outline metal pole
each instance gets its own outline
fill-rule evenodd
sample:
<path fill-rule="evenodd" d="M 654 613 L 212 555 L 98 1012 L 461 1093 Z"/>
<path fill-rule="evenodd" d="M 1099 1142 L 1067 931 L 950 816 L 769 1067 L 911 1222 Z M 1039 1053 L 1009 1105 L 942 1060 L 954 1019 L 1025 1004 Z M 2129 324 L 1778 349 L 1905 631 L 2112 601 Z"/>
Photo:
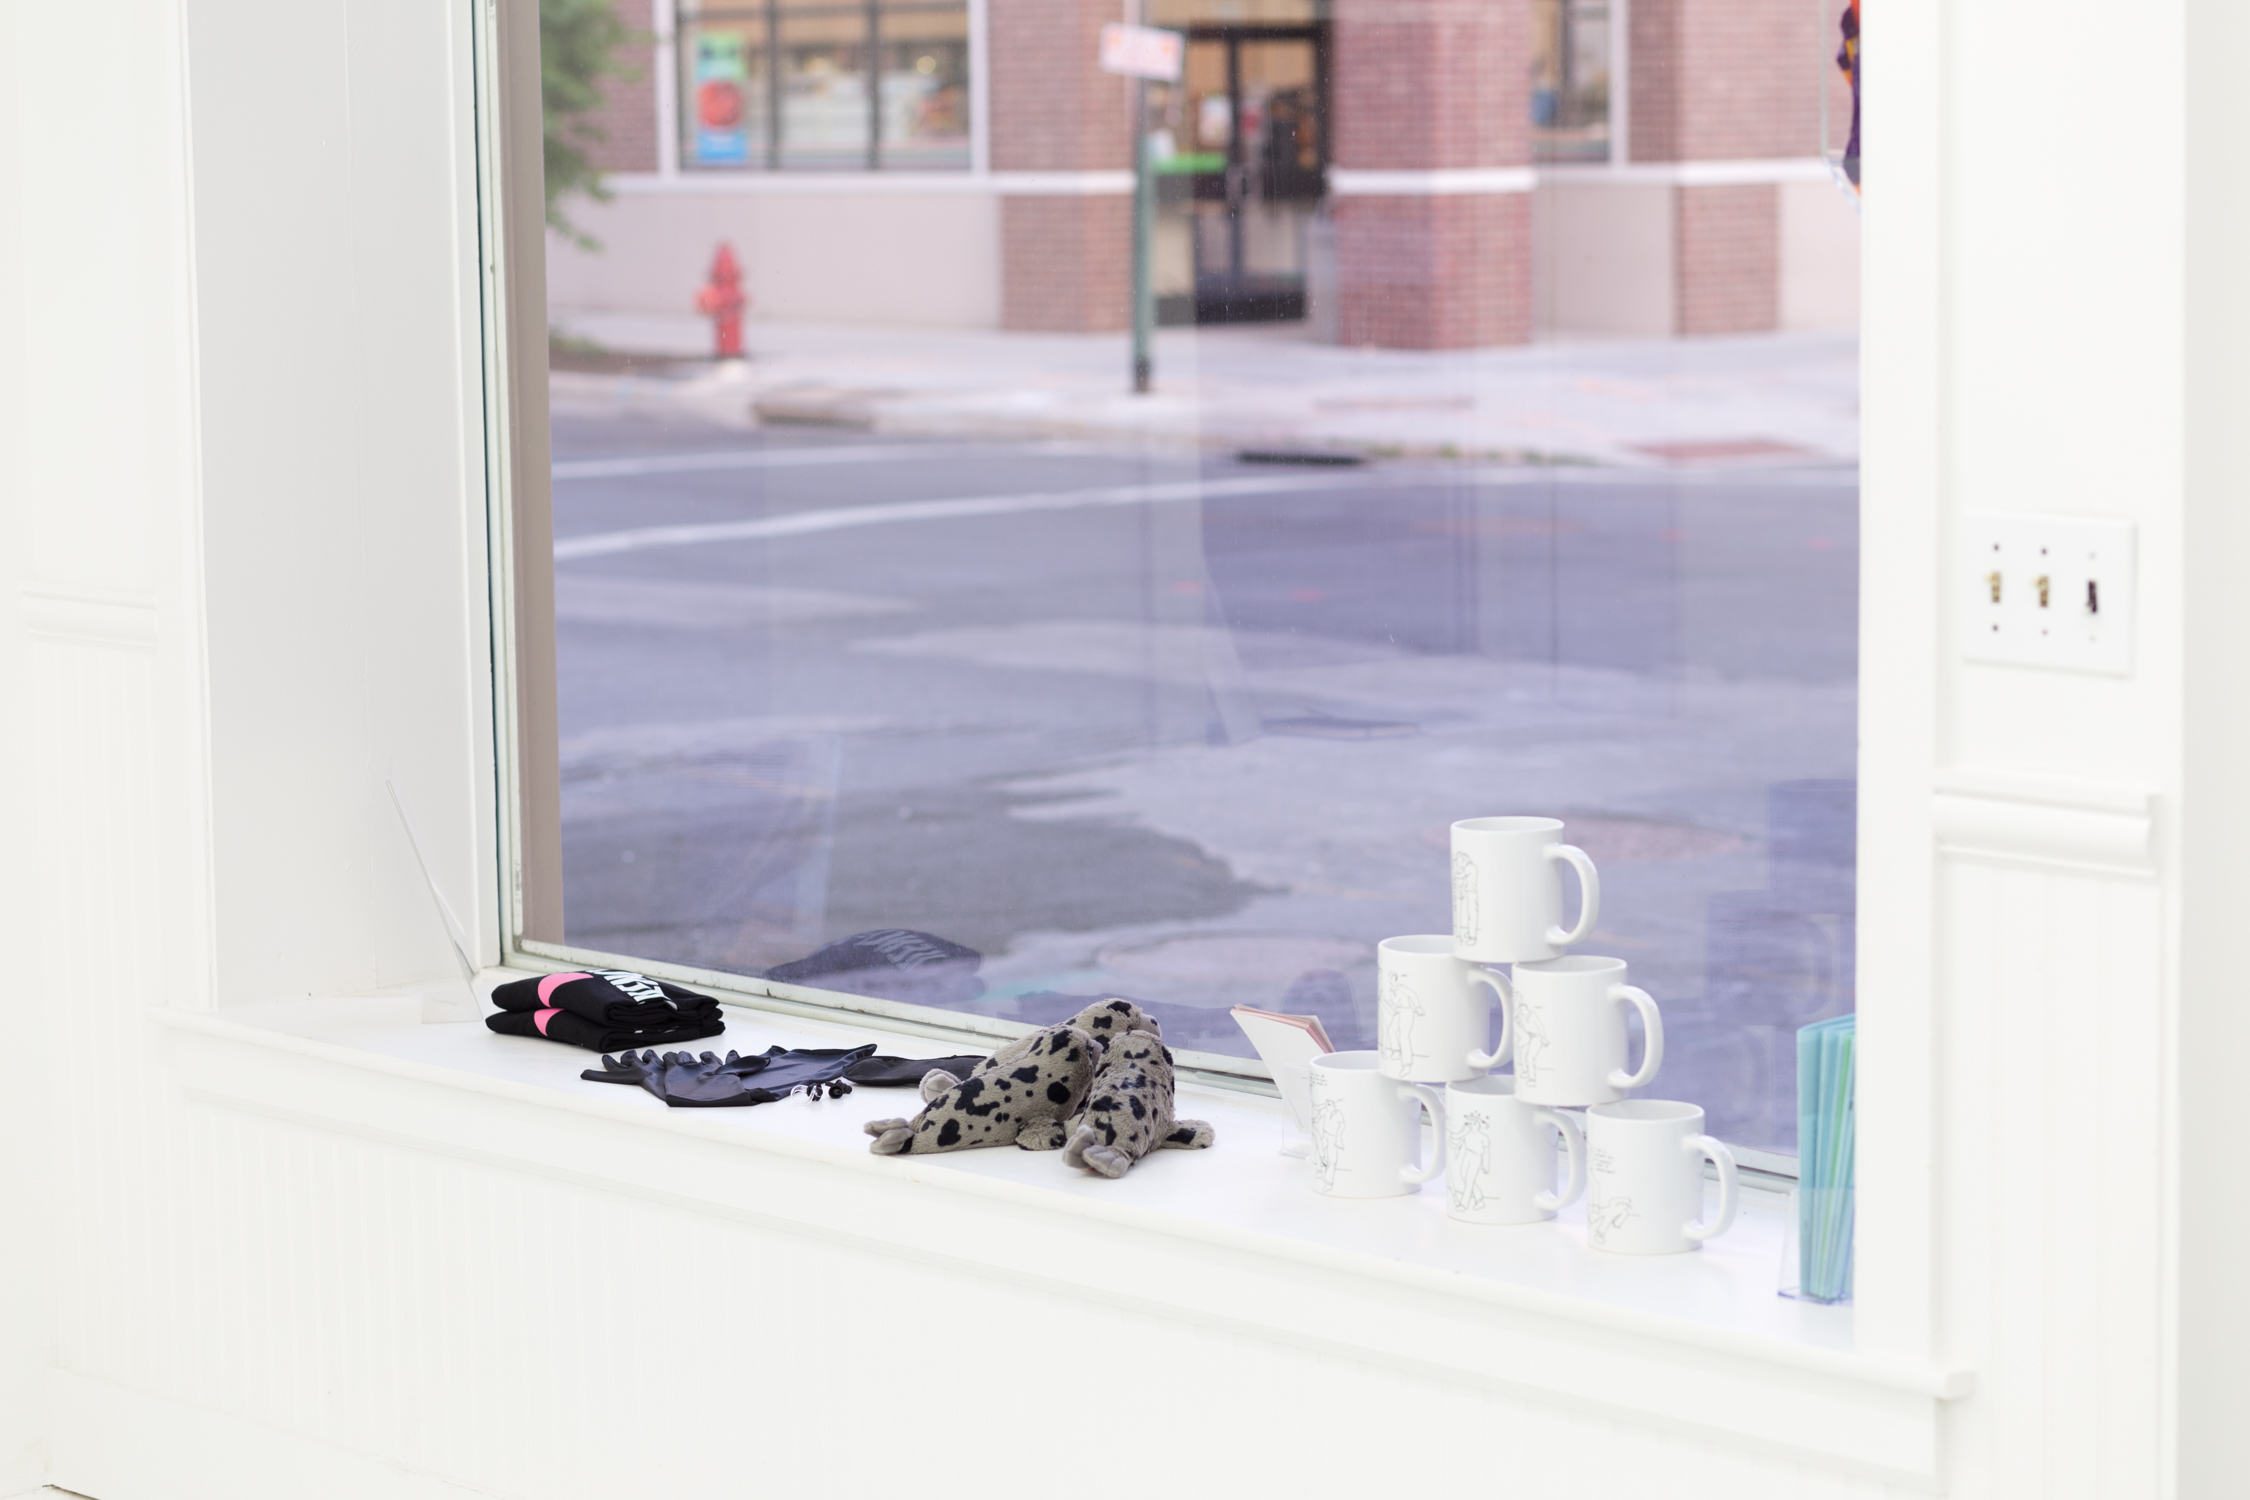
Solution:
<path fill-rule="evenodd" d="M 866 86 L 868 91 L 867 142 L 866 168 L 873 171 L 881 166 L 882 81 L 880 13 L 879 0 L 867 0 L 865 22 L 867 30 L 866 45 L 868 56 L 866 71 Z"/>
<path fill-rule="evenodd" d="M 1246 265 L 1245 228 L 1244 220 L 1247 192 L 1247 171 L 1242 134 L 1244 114 L 1242 95 L 1241 38 L 1239 34 L 1230 34 L 1227 39 L 1227 83 L 1230 111 L 1226 178 L 1226 208 L 1229 219 L 1229 269 L 1232 282 L 1229 288 L 1229 299 L 1239 296 Z"/>
<path fill-rule="evenodd" d="M 1152 348 L 1155 319 L 1152 268 L 1152 247 L 1155 213 L 1155 187 L 1148 115 L 1148 82 L 1138 78 L 1134 82 L 1133 129 L 1135 164 L 1132 245 L 1132 308 L 1133 332 L 1132 379 L 1135 394 L 1148 394 L 1152 384 Z"/>

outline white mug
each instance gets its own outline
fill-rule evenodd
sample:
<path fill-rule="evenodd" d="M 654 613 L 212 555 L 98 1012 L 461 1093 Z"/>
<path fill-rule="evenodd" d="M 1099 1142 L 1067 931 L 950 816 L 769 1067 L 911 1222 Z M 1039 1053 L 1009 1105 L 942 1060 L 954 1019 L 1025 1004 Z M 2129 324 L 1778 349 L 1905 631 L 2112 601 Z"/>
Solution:
<path fill-rule="evenodd" d="M 1446 1089 L 1448 1215 L 1459 1221 L 1487 1224 L 1520 1224 L 1545 1220 L 1579 1197 L 1586 1185 L 1584 1138 L 1576 1118 L 1559 1111 L 1526 1103 L 1515 1097 L 1515 1079 L 1501 1076 L 1451 1082 Z M 1556 1154 L 1547 1134 L 1550 1128 L 1560 1133 L 1567 1151 L 1568 1169 L 1565 1188 L 1555 1191 Z"/>
<path fill-rule="evenodd" d="M 1543 817 L 1488 817 L 1454 822 L 1451 831 L 1454 950 L 1459 957 L 1478 963 L 1513 963 L 1549 960 L 1588 935 L 1598 918 L 1600 890 L 1596 868 L 1585 851 L 1561 841 L 1562 821 Z M 1563 898 L 1560 864 L 1574 866 L 1581 884 L 1581 908 L 1577 924 L 1567 929 L 1561 925 Z"/>
<path fill-rule="evenodd" d="M 1378 946 L 1378 1049 L 1381 1073 L 1394 1079 L 1436 1083 L 1479 1077 L 1491 1064 L 1478 1062 L 1489 1040 L 1492 999 L 1503 992 L 1500 979 L 1455 956 L 1452 939 L 1444 936 L 1410 936 L 1385 939 Z M 1504 1053 L 1508 1041 L 1504 1032 L 1497 1052 Z"/>
<path fill-rule="evenodd" d="M 1299 1134 L 1298 1138 L 1284 1144 L 1280 1149 L 1281 1155 L 1297 1159 L 1309 1157 L 1311 1144 L 1309 1067 L 1304 1064 L 1277 1062 L 1272 1065 L 1274 1080 Z"/>
<path fill-rule="evenodd" d="M 1377 1198 L 1409 1194 L 1444 1170 L 1445 1155 L 1443 1102 L 1434 1088 L 1387 1078 L 1379 1070 L 1379 1053 L 1364 1050 L 1325 1053 L 1312 1059 L 1309 1069 L 1312 1126 L 1314 1187 L 1325 1195 L 1348 1198 Z M 1436 1128 L 1433 1159 L 1427 1168 L 1421 1168 L 1421 1109 L 1427 1109 Z"/>
<path fill-rule="evenodd" d="M 1663 1027 L 1657 1004 L 1645 991 L 1626 982 L 1628 967 L 1624 960 L 1597 956 L 1570 956 L 1514 966 L 1504 997 L 1503 1048 L 1490 1059 L 1495 1066 L 1512 1054 L 1518 1096 L 1530 1104 L 1576 1107 L 1612 1102 L 1653 1080 L 1663 1060 Z M 1639 1011 L 1644 1025 L 1644 1053 L 1638 1070 L 1627 1070 L 1629 1039 L 1623 1011 L 1627 1003 Z"/>
<path fill-rule="evenodd" d="M 1739 1195 L 1735 1160 L 1724 1143 L 1703 1132 L 1704 1110 L 1687 1102 L 1632 1100 L 1594 1106 L 1586 1112 L 1588 1171 L 1588 1241 L 1593 1248 L 1615 1253 L 1647 1255 L 1682 1253 L 1726 1231 L 1734 1220 Z M 1721 1199 L 1714 1219 L 1701 1220 L 1705 1156 L 1717 1167 Z"/>

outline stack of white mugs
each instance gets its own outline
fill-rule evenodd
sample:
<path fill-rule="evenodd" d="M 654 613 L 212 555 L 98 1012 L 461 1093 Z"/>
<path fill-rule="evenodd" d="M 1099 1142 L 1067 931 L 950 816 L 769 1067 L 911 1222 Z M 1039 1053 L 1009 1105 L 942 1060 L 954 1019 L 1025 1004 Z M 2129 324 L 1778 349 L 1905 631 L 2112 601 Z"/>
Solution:
<path fill-rule="evenodd" d="M 1314 1184 L 1322 1194 L 1345 1198 L 1396 1197 L 1445 1173 L 1450 1217 L 1472 1224 L 1540 1223 L 1585 1194 L 1589 1245 L 1602 1251 L 1641 1255 L 1685 1252 L 1730 1228 L 1739 1194 L 1734 1160 L 1725 1145 L 1704 1132 L 1704 1111 L 1689 1103 L 1624 1097 L 1654 1080 L 1663 1060 L 1663 1026 L 1657 1002 L 1629 981 L 1625 960 L 1565 952 L 1592 931 L 1600 912 L 1597 868 L 1584 851 L 1563 841 L 1564 823 L 1550 817 L 1485 817 L 1457 822 L 1451 827 L 1453 934 L 1394 937 L 1379 945 L 1378 1051 L 1333 1052 L 1314 1058 L 1309 1071 Z M 1577 922 L 1565 929 L 1562 866 L 1576 870 L 1582 898 Z M 1717 1165 L 1720 1201 L 1710 1218 L 1703 1213 L 1705 1157 Z M 1638 1067 L 1629 1067 L 1628 1007 L 1641 1017 L 1644 1042 Z M 1423 1111 L 1435 1125 L 1433 1160 L 1422 1164 Z M 1501 1010 L 1500 1037 L 1487 1052 L 1494 996 Z M 1490 1072 L 1513 1060 L 1513 1076 Z"/>

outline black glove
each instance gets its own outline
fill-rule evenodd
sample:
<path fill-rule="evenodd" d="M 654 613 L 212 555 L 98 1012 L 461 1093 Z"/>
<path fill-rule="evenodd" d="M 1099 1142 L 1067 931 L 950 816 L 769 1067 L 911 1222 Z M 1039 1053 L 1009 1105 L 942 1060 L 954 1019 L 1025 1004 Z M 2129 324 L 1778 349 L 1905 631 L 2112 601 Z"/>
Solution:
<path fill-rule="evenodd" d="M 580 1076 L 587 1081 L 639 1085 L 671 1107 L 739 1107 L 773 1102 L 800 1088 L 815 1098 L 848 1094 L 852 1087 L 840 1077 L 848 1067 L 873 1053 L 873 1043 L 854 1049 L 807 1049 L 789 1053 L 778 1047 L 746 1059 L 730 1051 L 723 1060 L 706 1051 L 698 1056 L 683 1052 L 603 1055 L 604 1070 L 586 1069 Z"/>
<path fill-rule="evenodd" d="M 870 1056 L 850 1067 L 843 1076 L 855 1085 L 877 1087 L 918 1087 L 926 1073 L 935 1070 L 942 1070 L 957 1079 L 966 1078 L 977 1066 L 990 1060 L 988 1054 L 922 1059 L 904 1059 L 886 1056 Z"/>

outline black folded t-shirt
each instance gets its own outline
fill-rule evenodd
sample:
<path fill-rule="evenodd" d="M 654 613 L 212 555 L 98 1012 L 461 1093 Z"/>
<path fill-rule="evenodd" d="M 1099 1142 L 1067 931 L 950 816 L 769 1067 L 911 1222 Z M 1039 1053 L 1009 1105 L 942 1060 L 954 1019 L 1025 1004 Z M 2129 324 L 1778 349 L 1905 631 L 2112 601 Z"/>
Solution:
<path fill-rule="evenodd" d="M 718 1002 L 710 997 L 627 970 L 551 974 L 502 984 L 492 992 L 493 1003 L 508 1012 L 535 1012 L 557 1008 L 603 1026 L 635 1029 L 669 1027 L 690 1020 L 714 1020 L 720 1016 Z"/>
<path fill-rule="evenodd" d="M 646 1047 L 659 1047 L 719 1035 L 725 1031 L 725 1022 L 712 1007 L 714 1014 L 678 1017 L 672 1024 L 634 1029 L 610 1027 L 556 1007 L 531 1011 L 498 1011 L 484 1018 L 488 1029 L 503 1035 L 542 1038 L 599 1052 Z"/>

